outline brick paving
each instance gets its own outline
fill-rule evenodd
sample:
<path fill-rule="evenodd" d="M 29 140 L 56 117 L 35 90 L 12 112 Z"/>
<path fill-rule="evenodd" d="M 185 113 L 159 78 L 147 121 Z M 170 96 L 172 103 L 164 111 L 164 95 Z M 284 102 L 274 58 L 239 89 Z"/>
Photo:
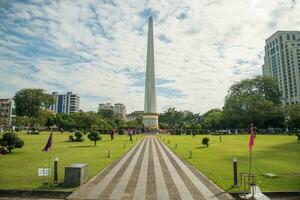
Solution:
<path fill-rule="evenodd" d="M 219 200 L 234 199 L 215 185 L 200 172 L 185 162 L 180 159 L 165 145 L 158 141 L 156 136 L 147 136 L 127 153 L 117 162 L 108 167 L 90 181 L 82 186 L 68 197 L 69 200 L 82 200 L 87 199 L 91 200 L 102 199 L 107 199 L 139 200 L 141 199 L 152 200 L 163 199 L 161 200 L 176 199 L 190 199 Z"/>

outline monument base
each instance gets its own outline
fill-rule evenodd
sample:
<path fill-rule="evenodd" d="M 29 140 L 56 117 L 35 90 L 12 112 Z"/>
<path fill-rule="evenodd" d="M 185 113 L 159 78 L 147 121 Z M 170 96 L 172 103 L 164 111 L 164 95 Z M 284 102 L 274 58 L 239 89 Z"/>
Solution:
<path fill-rule="evenodd" d="M 144 113 L 143 116 L 143 120 L 144 128 L 150 130 L 157 130 L 158 128 L 158 114 L 156 113 Z"/>

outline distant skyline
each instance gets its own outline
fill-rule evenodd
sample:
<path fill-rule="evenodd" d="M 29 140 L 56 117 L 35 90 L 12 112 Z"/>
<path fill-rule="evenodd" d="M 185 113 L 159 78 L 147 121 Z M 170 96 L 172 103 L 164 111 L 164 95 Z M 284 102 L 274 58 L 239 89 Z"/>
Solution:
<path fill-rule="evenodd" d="M 175 107 L 179 110 L 187 110 L 203 113 L 213 108 L 221 108 L 230 85 L 242 79 L 262 74 L 265 39 L 278 30 L 300 30 L 300 3 L 294 0 L 286 0 L 276 1 L 272 0 L 260 1 L 226 0 L 188 1 L 145 1 L 141 0 L 131 1 L 95 1 L 85 0 L 72 2 L 68 1 L 52 1 L 45 4 L 40 1 L 17 1 L 1 0 L 0 5 L 0 98 L 12 97 L 20 88 L 42 88 L 51 93 L 55 91 L 64 93 L 70 91 L 78 94 L 81 98 L 80 108 L 86 111 L 97 111 L 98 103 L 113 102 L 120 102 L 126 104 L 129 114 L 132 110 L 143 110 L 144 102 L 144 91 L 146 64 L 147 20 L 150 15 L 154 17 L 154 41 L 157 99 L 158 111 L 162 112 L 169 107 Z"/>

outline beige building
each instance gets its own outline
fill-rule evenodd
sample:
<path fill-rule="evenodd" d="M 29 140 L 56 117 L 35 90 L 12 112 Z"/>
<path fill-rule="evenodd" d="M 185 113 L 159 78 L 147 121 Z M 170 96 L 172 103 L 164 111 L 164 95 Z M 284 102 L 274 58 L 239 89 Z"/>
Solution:
<path fill-rule="evenodd" d="M 13 100 L 11 99 L 0 99 L 0 128 L 3 127 L 10 127 L 11 125 L 12 109 L 13 104 Z"/>
<path fill-rule="evenodd" d="M 116 103 L 115 105 L 114 103 L 114 112 L 119 114 L 123 116 L 124 118 L 126 114 L 126 106 L 124 104 L 120 103 Z"/>
<path fill-rule="evenodd" d="M 138 119 L 142 119 L 143 117 L 143 115 L 144 111 L 135 111 L 130 114 L 126 115 L 125 120 L 126 121 L 130 121 Z"/>
<path fill-rule="evenodd" d="M 111 110 L 115 113 L 122 115 L 124 118 L 126 114 L 126 107 L 125 105 L 121 103 L 117 103 L 113 105 L 114 104 L 108 103 L 101 103 L 100 105 L 99 103 L 98 111 L 103 110 Z"/>
<path fill-rule="evenodd" d="M 300 31 L 277 31 L 266 40 L 264 61 L 264 65 L 262 67 L 264 76 L 270 76 L 277 80 L 279 88 L 282 94 L 282 100 L 284 105 L 296 104 L 300 103 Z"/>

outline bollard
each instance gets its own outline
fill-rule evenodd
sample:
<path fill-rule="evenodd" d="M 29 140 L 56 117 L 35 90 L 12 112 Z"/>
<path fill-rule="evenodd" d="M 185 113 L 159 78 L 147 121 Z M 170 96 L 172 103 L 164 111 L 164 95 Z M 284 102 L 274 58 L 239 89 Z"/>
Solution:
<path fill-rule="evenodd" d="M 126 148 L 126 144 L 124 142 L 123 146 L 124 150 Z"/>
<path fill-rule="evenodd" d="M 54 161 L 54 185 L 58 185 L 58 157 L 56 157 Z"/>
<path fill-rule="evenodd" d="M 168 140 L 167 143 L 168 144 L 171 142 Z"/>
<path fill-rule="evenodd" d="M 108 157 L 111 158 L 111 148 L 109 148 L 108 151 Z"/>
<path fill-rule="evenodd" d="M 189 158 L 192 158 L 192 150 L 190 148 L 189 153 Z"/>
<path fill-rule="evenodd" d="M 175 145 L 175 149 L 177 149 L 178 145 L 177 147 L 177 142 Z"/>
<path fill-rule="evenodd" d="M 238 187 L 238 182 L 237 167 L 237 160 L 235 157 L 233 160 L 233 173 L 234 183 L 234 187 Z"/>

